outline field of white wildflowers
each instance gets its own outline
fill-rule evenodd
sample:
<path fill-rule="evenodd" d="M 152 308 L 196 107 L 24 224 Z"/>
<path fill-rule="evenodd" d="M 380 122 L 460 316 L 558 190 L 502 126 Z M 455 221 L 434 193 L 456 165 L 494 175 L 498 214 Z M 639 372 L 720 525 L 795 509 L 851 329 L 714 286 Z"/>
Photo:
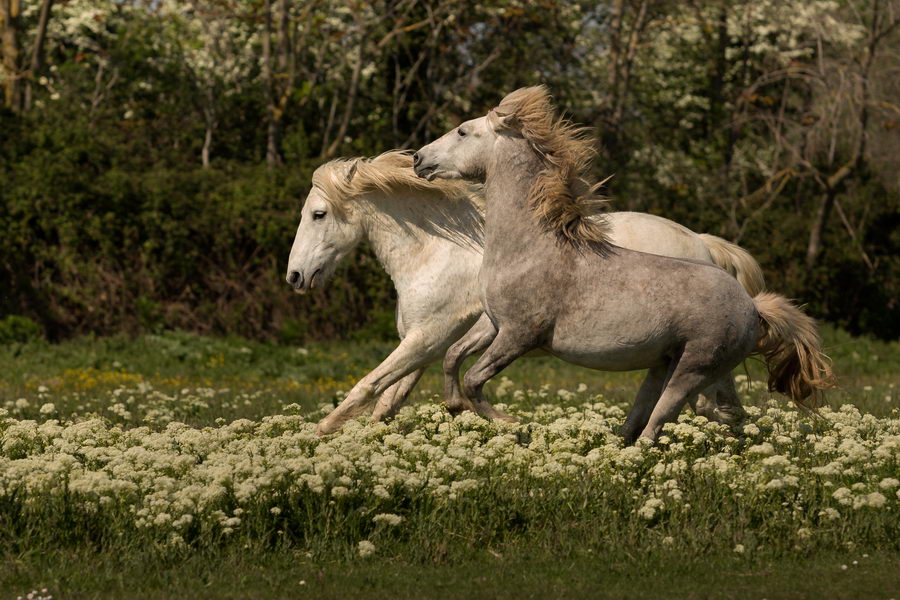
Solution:
<path fill-rule="evenodd" d="M 268 538 L 273 543 L 341 542 L 365 555 L 378 552 L 382 539 L 389 544 L 405 537 L 404 528 L 417 530 L 439 518 L 469 530 L 470 536 L 490 538 L 505 533 L 506 526 L 525 527 L 587 517 L 598 519 L 597 526 L 627 532 L 635 539 L 667 545 L 695 543 L 696 533 L 685 536 L 686 527 L 708 519 L 728 534 L 709 542 L 733 547 L 734 552 L 896 544 L 900 493 L 900 417 L 876 418 L 848 405 L 811 417 L 772 399 L 766 408 L 749 407 L 751 418 L 738 432 L 687 414 L 667 428 L 658 445 L 624 447 L 617 433 L 626 408 L 583 392 L 514 391 L 512 400 L 545 397 L 533 410 L 513 410 L 521 424 L 491 424 L 470 413 L 454 418 L 435 402 L 406 407 L 391 424 L 352 422 L 341 434 L 320 440 L 314 433 L 315 422 L 331 405 L 309 414 L 297 414 L 299 406 L 285 406 L 282 414 L 195 427 L 172 419 L 171 412 L 216 399 L 215 389 L 184 390 L 172 397 L 142 385 L 109 391 L 107 414 L 57 419 L 52 395 L 42 392 L 38 419 L 17 418 L 17 409 L 0 409 L 0 501 L 6 514 L 16 514 L 14 528 L 79 527 L 112 535 L 124 533 L 178 548 L 218 544 L 228 538 Z M 132 404 L 143 405 L 145 426 L 128 426 Z M 481 525 L 464 523 L 477 511 Z M 491 514 L 497 511 L 511 518 L 512 523 Z"/>
<path fill-rule="evenodd" d="M 883 407 L 877 416 L 844 402 L 832 402 L 818 416 L 799 412 L 783 398 L 768 395 L 760 378 L 735 375 L 751 418 L 735 430 L 686 413 L 668 426 L 658 444 L 625 447 L 617 434 L 635 386 L 625 384 L 623 393 L 597 392 L 597 385 L 534 385 L 503 377 L 490 389 L 494 400 L 521 419 L 517 424 L 491 423 L 469 413 L 453 418 L 427 388 L 389 424 L 354 420 L 338 435 L 318 439 L 314 425 L 334 404 L 329 394 L 347 382 L 328 376 L 300 383 L 291 378 L 217 385 L 215 376 L 189 386 L 186 379 L 136 374 L 121 367 L 87 369 L 24 381 L 0 397 L 0 540 L 8 555 L 34 548 L 92 547 L 124 553 L 151 548 L 157 556 L 181 557 L 233 548 L 256 552 L 288 550 L 316 560 L 356 561 L 383 558 L 407 561 L 451 561 L 471 555 L 474 548 L 500 553 L 507 547 L 533 547 L 544 553 L 578 551 L 729 555 L 738 560 L 843 552 L 852 557 L 900 550 L 900 413 L 893 405 L 894 384 L 882 376 L 876 393 Z M 557 365 L 545 361 L 535 378 Z"/>

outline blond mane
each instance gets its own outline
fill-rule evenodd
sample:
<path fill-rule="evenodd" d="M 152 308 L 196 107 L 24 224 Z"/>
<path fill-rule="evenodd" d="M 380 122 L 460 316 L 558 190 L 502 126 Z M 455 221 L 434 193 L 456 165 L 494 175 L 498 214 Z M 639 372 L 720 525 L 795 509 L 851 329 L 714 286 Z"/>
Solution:
<path fill-rule="evenodd" d="M 312 184 L 323 192 L 325 199 L 339 216 L 345 216 L 351 202 L 368 192 L 379 191 L 390 194 L 411 191 L 442 196 L 447 199 L 472 201 L 479 205 L 484 204 L 473 192 L 472 186 L 457 180 L 444 180 L 440 179 L 430 182 L 417 176 L 413 171 L 412 158 L 409 153 L 402 151 L 389 151 L 372 158 L 357 158 L 333 160 L 320 166 L 312 175 Z"/>
<path fill-rule="evenodd" d="M 587 183 L 586 174 L 594 154 L 594 140 L 586 134 L 586 129 L 579 127 L 562 117 L 556 117 L 549 90 L 541 85 L 519 89 L 507 95 L 496 108 L 489 113 L 489 118 L 495 126 L 509 128 L 521 134 L 544 161 L 546 165 L 532 185 L 529 194 L 529 204 L 540 222 L 563 241 L 581 249 L 589 248 L 602 249 L 608 244 L 608 223 L 598 214 L 608 200 L 597 192 L 602 183 L 592 186 Z"/>

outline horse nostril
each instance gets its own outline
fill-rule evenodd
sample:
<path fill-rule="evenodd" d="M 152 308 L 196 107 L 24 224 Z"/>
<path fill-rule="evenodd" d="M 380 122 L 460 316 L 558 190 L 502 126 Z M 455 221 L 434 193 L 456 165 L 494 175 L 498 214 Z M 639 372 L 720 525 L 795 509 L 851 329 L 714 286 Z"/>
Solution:
<path fill-rule="evenodd" d="M 413 156 L 413 163 L 414 167 L 419 165 L 421 161 L 421 156 L 420 156 L 417 151 Z"/>
<path fill-rule="evenodd" d="M 290 271 L 287 277 L 288 284 L 292 285 L 292 286 L 296 284 L 300 277 L 300 273 L 297 271 Z"/>

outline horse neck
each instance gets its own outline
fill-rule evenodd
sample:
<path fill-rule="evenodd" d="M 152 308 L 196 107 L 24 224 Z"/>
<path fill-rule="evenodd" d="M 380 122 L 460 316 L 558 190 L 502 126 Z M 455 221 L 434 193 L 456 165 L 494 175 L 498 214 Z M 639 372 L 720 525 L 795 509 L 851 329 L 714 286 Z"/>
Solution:
<path fill-rule="evenodd" d="M 441 195 L 410 191 L 387 193 L 378 191 L 369 193 L 358 202 L 363 218 L 365 236 L 382 266 L 391 277 L 399 291 L 435 247 L 466 247 L 480 251 L 482 243 L 482 218 L 476 207 L 463 200 L 451 200 Z"/>
<path fill-rule="evenodd" d="M 528 199 L 530 189 L 544 166 L 539 158 L 524 139 L 503 136 L 496 143 L 494 157 L 487 169 L 485 187 L 486 202 L 485 225 L 485 264 L 497 260 L 504 264 L 506 260 L 537 252 L 556 252 L 559 247 L 553 234 L 545 230 L 534 217 Z"/>

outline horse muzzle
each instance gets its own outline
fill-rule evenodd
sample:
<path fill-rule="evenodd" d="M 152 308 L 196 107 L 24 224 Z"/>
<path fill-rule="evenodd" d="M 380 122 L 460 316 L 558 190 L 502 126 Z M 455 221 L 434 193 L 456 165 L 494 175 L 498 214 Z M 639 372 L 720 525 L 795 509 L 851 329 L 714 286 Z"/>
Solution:
<path fill-rule="evenodd" d="M 292 286 L 292 287 L 296 293 L 305 293 L 305 286 L 304 288 L 305 279 L 303 275 L 300 271 L 293 270 L 289 270 L 286 279 L 287 283 Z"/>
<path fill-rule="evenodd" d="M 413 155 L 414 171 L 417 176 L 429 180 L 427 181 L 432 181 L 436 175 L 438 165 L 436 163 L 424 164 L 421 154 L 417 153 Z"/>
<path fill-rule="evenodd" d="M 321 281 L 321 268 L 314 270 L 311 276 L 307 279 L 302 272 L 291 269 L 286 277 L 288 284 L 292 286 L 295 293 L 304 294 L 308 291 L 315 288 Z"/>

